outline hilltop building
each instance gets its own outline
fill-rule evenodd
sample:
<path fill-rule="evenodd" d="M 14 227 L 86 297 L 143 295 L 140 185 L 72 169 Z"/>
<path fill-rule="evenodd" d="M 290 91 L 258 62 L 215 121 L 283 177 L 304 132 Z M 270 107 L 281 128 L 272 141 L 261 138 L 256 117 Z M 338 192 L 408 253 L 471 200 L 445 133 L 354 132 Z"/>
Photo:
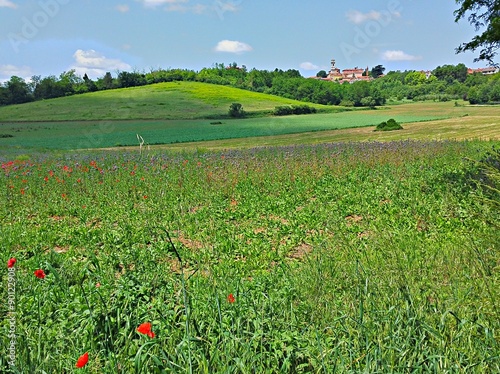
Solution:
<path fill-rule="evenodd" d="M 487 67 L 485 68 L 481 68 L 475 69 L 469 68 L 468 70 L 468 74 L 480 73 L 484 75 L 490 75 L 495 74 L 499 72 L 499 69 L 496 67 Z"/>
<path fill-rule="evenodd" d="M 345 69 L 341 71 L 336 65 L 336 60 L 332 58 L 331 63 L 331 67 L 329 72 L 326 78 L 311 77 L 313 78 L 342 83 L 353 83 L 357 81 L 368 81 L 372 80 L 368 67 L 364 69 L 356 67 L 355 68 Z"/>

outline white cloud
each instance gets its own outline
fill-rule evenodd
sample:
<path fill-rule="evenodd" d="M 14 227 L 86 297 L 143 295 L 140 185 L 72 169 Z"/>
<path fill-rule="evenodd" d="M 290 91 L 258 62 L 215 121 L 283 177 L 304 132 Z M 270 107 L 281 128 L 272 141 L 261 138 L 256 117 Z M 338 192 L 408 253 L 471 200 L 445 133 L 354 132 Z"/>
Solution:
<path fill-rule="evenodd" d="M 98 77 L 104 75 L 105 73 L 117 70 L 126 71 L 131 69 L 130 65 L 118 59 L 109 58 L 94 50 L 84 50 L 78 49 L 74 54 L 75 64 L 70 68 L 75 70 L 77 74 L 82 75 L 86 74 L 92 77 Z"/>
<path fill-rule="evenodd" d="M 0 0 L 0 7 L 6 7 L 14 9 L 17 8 L 17 4 L 16 4 L 9 0 Z"/>
<path fill-rule="evenodd" d="M 33 74 L 31 68 L 27 66 L 4 65 L 0 65 L 0 78 L 7 78 L 4 80 L 8 80 L 13 76 L 18 76 L 24 79 L 26 79 L 32 76 Z"/>
<path fill-rule="evenodd" d="M 300 68 L 304 70 L 318 70 L 319 68 L 320 67 L 310 62 L 304 62 L 300 64 Z"/>
<path fill-rule="evenodd" d="M 215 51 L 220 52 L 224 52 L 240 54 L 246 52 L 254 50 L 251 46 L 245 43 L 237 41 L 225 40 L 223 40 L 219 42 L 215 48 Z"/>
<path fill-rule="evenodd" d="M 347 18 L 350 22 L 358 25 L 368 21 L 378 21 L 386 23 L 386 22 L 391 20 L 393 17 L 398 18 L 402 15 L 398 12 L 393 12 L 391 13 L 387 11 L 377 11 L 373 10 L 369 12 L 365 13 L 361 12 L 357 10 L 352 10 L 347 13 Z"/>
<path fill-rule="evenodd" d="M 387 50 L 389 51 L 385 51 L 382 55 L 382 58 L 387 61 L 412 61 L 419 60 L 423 57 L 419 56 L 416 56 L 410 55 L 400 50 Z"/>
<path fill-rule="evenodd" d="M 125 4 L 120 4 L 116 6 L 115 9 L 117 9 L 119 12 L 124 13 L 128 12 L 130 9 L 129 5 Z"/>

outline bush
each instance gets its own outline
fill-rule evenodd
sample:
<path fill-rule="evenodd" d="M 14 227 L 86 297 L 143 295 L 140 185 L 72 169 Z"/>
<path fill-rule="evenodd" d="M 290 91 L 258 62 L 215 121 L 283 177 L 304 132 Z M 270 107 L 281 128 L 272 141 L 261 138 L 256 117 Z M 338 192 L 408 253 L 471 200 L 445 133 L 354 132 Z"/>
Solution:
<path fill-rule="evenodd" d="M 399 130 L 403 129 L 403 127 L 393 119 L 389 119 L 387 122 L 383 122 L 378 125 L 374 131 L 390 131 Z"/>
<path fill-rule="evenodd" d="M 273 114 L 277 116 L 292 115 L 292 114 L 296 115 L 307 114 L 315 113 L 317 112 L 316 108 L 308 106 L 309 105 L 294 105 L 290 106 L 281 106 L 275 107 Z"/>
<path fill-rule="evenodd" d="M 243 118 L 245 115 L 246 114 L 243 108 L 242 104 L 238 103 L 232 103 L 230 107 L 228 112 L 231 117 L 236 118 Z"/>
<path fill-rule="evenodd" d="M 280 116 L 291 115 L 293 112 L 292 108 L 289 106 L 277 106 L 279 107 L 275 107 L 273 114 L 276 116 Z"/>
<path fill-rule="evenodd" d="M 341 101 L 339 105 L 342 106 L 348 107 L 352 107 L 356 104 L 354 102 L 350 100 L 345 99 Z"/>

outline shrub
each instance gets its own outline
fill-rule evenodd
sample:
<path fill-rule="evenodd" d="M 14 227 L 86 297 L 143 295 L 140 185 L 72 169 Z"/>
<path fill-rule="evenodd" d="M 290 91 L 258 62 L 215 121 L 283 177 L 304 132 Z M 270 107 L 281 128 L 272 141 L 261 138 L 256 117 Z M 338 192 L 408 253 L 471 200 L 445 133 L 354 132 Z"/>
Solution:
<path fill-rule="evenodd" d="M 307 114 L 316 113 L 316 108 L 308 106 L 309 105 L 293 105 L 291 106 L 281 106 L 275 107 L 273 114 L 277 116 L 292 115 L 292 114 L 296 115 Z"/>
<path fill-rule="evenodd" d="M 389 119 L 387 122 L 383 122 L 378 125 L 374 131 L 388 131 L 399 130 L 403 129 L 403 127 L 393 119 Z"/>
<path fill-rule="evenodd" d="M 339 105 L 342 106 L 349 107 L 353 107 L 355 103 L 354 102 L 350 100 L 345 99 L 341 101 Z"/>
<path fill-rule="evenodd" d="M 279 107 L 275 107 L 273 114 L 276 116 L 280 116 L 291 115 L 293 112 L 291 107 L 289 106 L 277 106 Z"/>
<path fill-rule="evenodd" d="M 244 117 L 246 113 L 245 112 L 243 109 L 243 108 L 242 104 L 238 103 L 232 103 L 230 107 L 228 112 L 231 117 L 236 118 L 240 118 Z"/>

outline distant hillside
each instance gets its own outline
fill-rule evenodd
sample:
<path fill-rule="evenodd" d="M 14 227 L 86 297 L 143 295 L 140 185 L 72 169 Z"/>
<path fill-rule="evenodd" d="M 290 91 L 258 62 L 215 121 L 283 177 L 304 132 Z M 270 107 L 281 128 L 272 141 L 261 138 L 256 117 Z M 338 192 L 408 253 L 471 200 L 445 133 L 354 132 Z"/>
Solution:
<path fill-rule="evenodd" d="M 226 116 L 230 105 L 234 102 L 241 103 L 246 112 L 264 112 L 272 110 L 277 106 L 286 105 L 304 105 L 302 102 L 271 95 L 253 92 L 225 86 L 195 82 L 169 82 L 137 87 L 96 92 L 28 103 L 24 104 L 0 107 L 0 121 L 8 122 L 19 121 L 79 121 L 94 120 L 176 119 L 192 119 L 217 118 Z M 335 109 L 331 107 L 315 104 L 310 105 L 330 111 Z"/>

